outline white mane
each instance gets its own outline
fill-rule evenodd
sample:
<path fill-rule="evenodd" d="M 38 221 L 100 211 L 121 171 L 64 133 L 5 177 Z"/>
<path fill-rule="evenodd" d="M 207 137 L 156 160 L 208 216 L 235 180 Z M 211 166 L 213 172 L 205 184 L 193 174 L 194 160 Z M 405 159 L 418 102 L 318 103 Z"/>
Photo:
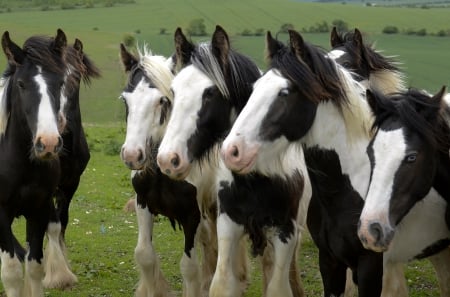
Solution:
<path fill-rule="evenodd" d="M 405 75 L 402 72 L 389 70 L 381 70 L 383 71 L 378 71 L 370 73 L 369 82 L 369 88 L 372 89 L 377 90 L 383 93 L 383 94 L 387 94 L 401 91 L 406 89 Z"/>
<path fill-rule="evenodd" d="M 150 49 L 145 45 L 142 50 L 138 50 L 140 60 L 139 63 L 143 67 L 146 74 L 149 78 L 155 84 L 156 88 L 162 92 L 170 101 L 173 101 L 173 95 L 170 88 L 171 83 L 174 77 L 169 67 L 167 62 L 167 58 L 157 55 L 153 55 Z"/>
<path fill-rule="evenodd" d="M 356 139 L 360 137 L 369 137 L 373 120 L 373 116 L 370 110 L 370 108 L 366 100 L 366 88 L 364 88 L 362 84 L 354 80 L 350 72 L 342 66 L 336 63 L 338 74 L 347 97 L 348 103 L 342 107 L 342 112 L 349 138 L 350 139 Z"/>

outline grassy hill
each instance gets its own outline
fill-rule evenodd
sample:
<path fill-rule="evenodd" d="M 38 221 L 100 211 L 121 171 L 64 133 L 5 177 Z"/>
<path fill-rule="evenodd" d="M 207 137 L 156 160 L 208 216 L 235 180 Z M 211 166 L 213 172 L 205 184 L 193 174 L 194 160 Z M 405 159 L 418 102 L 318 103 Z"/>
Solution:
<path fill-rule="evenodd" d="M 400 30 L 425 28 L 428 33 L 450 29 L 447 19 L 450 9 L 436 9 L 368 7 L 360 5 L 348 5 L 328 3 L 308 3 L 286 0 L 229 0 L 225 1 L 213 0 L 161 0 L 145 1 L 141 0 L 134 4 L 116 5 L 112 7 L 101 7 L 43 11 L 37 10 L 27 10 L 4 12 L 0 14 L 0 29 L 10 31 L 11 36 L 19 45 L 31 34 L 54 35 L 57 28 L 63 28 L 71 42 L 76 37 L 83 41 L 85 50 L 102 70 L 103 78 L 93 82 L 91 88 L 83 90 L 82 110 L 85 120 L 91 122 L 107 122 L 123 120 L 123 107 L 117 98 L 125 81 L 118 56 L 119 43 L 123 41 L 125 35 L 134 35 L 140 44 L 147 42 L 154 52 L 167 55 L 173 52 L 173 32 L 178 26 L 186 28 L 191 20 L 200 18 L 204 20 L 207 32 L 212 32 L 216 24 L 222 25 L 232 37 L 234 46 L 255 59 L 264 70 L 263 56 L 264 37 L 244 37 L 237 35 L 245 29 L 253 31 L 260 28 L 277 32 L 282 24 L 290 23 L 298 30 L 325 21 L 329 24 L 334 20 L 343 20 L 348 23 L 349 28 L 358 27 L 373 41 L 378 41 L 378 48 L 385 49 L 387 54 L 399 55 L 399 60 L 403 62 L 413 85 L 429 89 L 433 91 L 449 81 L 450 60 L 447 55 L 450 44 L 450 38 L 429 36 L 424 37 L 400 35 L 388 36 L 379 34 L 386 25 L 397 26 Z M 328 34 L 306 34 L 304 39 L 328 48 Z M 3 68 L 6 59 L 0 59 L 0 67 Z M 159 35 L 162 28 L 166 29 L 167 34 Z M 287 38 L 281 35 L 281 40 Z"/>

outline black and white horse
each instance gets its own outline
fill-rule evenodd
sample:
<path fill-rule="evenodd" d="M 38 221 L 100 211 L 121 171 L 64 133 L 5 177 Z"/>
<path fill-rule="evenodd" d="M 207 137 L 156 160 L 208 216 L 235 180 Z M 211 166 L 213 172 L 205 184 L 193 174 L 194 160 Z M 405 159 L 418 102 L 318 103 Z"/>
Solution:
<path fill-rule="evenodd" d="M 379 296 L 382 288 L 382 296 L 403 296 L 407 291 L 397 287 L 404 276 L 396 270 L 398 266 L 418 256 L 426 256 L 423 246 L 431 247 L 441 240 L 439 236 L 417 244 L 413 238 L 416 226 L 412 223 L 418 214 L 429 211 L 427 204 L 418 204 L 403 219 L 402 228 L 396 233 L 395 238 L 400 238 L 383 254 L 369 251 L 363 247 L 357 235 L 357 227 L 368 189 L 371 175 L 370 162 L 366 150 L 371 138 L 370 129 L 372 118 L 365 96 L 365 88 L 352 78 L 352 73 L 338 64 L 323 51 L 305 42 L 298 32 L 290 31 L 290 45 L 286 46 L 267 35 L 267 49 L 271 66 L 264 76 L 257 81 L 249 101 L 237 119 L 231 131 L 223 143 L 222 150 L 226 164 L 234 170 L 247 172 L 284 152 L 293 144 L 305 146 L 305 157 L 313 187 L 313 194 L 308 215 L 308 227 L 319 249 L 319 258 L 326 296 L 338 296 L 344 292 L 345 267 L 351 267 L 361 296 Z"/>
<path fill-rule="evenodd" d="M 139 52 L 137 57 L 128 51 L 122 44 L 120 50 L 122 62 L 128 77 L 127 85 L 121 95 L 126 107 L 127 125 L 126 137 L 121 152 L 121 158 L 128 167 L 133 170 L 132 182 L 136 195 L 136 209 L 139 231 L 138 241 L 135 251 L 135 259 L 140 268 L 140 281 L 136 291 L 136 296 L 171 296 L 169 286 L 160 269 L 157 255 L 152 244 L 153 226 L 154 216 L 160 214 L 169 218 L 174 229 L 177 223 L 182 227 L 185 239 L 184 251 L 180 265 L 183 278 L 183 296 L 190 297 L 202 296 L 201 289 L 207 291 L 217 259 L 217 253 L 215 232 L 207 229 L 209 225 L 202 220 L 197 200 L 197 192 L 195 187 L 184 181 L 176 181 L 161 173 L 156 163 L 156 156 L 160 142 L 164 135 L 171 112 L 173 101 L 170 85 L 174 76 L 172 72 L 172 59 L 154 55 L 146 48 Z M 200 241 L 203 261 L 203 271 L 200 270 L 195 243 Z"/>
<path fill-rule="evenodd" d="M 383 55 L 371 44 L 364 41 L 362 34 L 358 29 L 348 32 L 339 34 L 334 27 L 330 38 L 332 49 L 328 55 L 346 68 L 352 71 L 354 78 L 361 82 L 367 88 L 386 94 L 395 93 L 399 92 L 403 93 L 407 91 L 406 75 L 399 69 L 400 63 L 390 56 Z M 441 291 L 441 296 L 446 296 L 450 294 L 449 272 L 447 270 L 447 263 L 450 263 L 450 249 L 443 249 L 441 252 L 429 257 L 436 271 L 439 280 Z M 450 97 L 447 93 L 444 97 L 443 103 L 450 109 Z M 447 202 L 447 213 L 450 213 L 450 206 Z M 447 214 L 447 225 L 450 226 L 450 219 Z M 443 197 L 449 201 L 445 194 Z"/>
<path fill-rule="evenodd" d="M 368 89 L 381 91 L 386 94 L 404 90 L 406 89 L 406 77 L 400 68 L 400 63 L 394 57 L 382 55 L 380 51 L 376 50 L 373 45 L 364 41 L 362 33 L 357 28 L 353 31 L 343 33 L 339 33 L 335 27 L 331 31 L 330 42 L 332 48 L 328 55 L 354 74 L 354 78 L 360 82 Z"/>
<path fill-rule="evenodd" d="M 254 255 L 263 255 L 264 275 L 264 296 L 303 296 L 303 291 L 300 282 L 296 260 L 296 252 L 299 236 L 299 217 L 305 213 L 298 210 L 303 191 L 304 181 L 302 167 L 294 163 L 289 158 L 281 157 L 281 167 L 287 171 L 280 175 L 274 174 L 268 169 L 245 176 L 228 171 L 220 160 L 219 149 L 223 138 L 229 130 L 234 120 L 245 105 L 251 92 L 253 83 L 260 77 L 260 71 L 250 59 L 238 53 L 231 48 L 227 33 L 221 27 L 217 26 L 210 43 L 191 44 L 178 29 L 175 37 L 177 62 L 183 66 L 171 84 L 174 94 L 174 106 L 165 135 L 160 146 L 157 160 L 162 172 L 175 179 L 185 179 L 195 185 L 198 191 L 205 192 L 217 198 L 218 208 L 217 218 L 218 262 L 209 292 L 209 297 L 226 296 L 238 296 L 242 294 L 246 270 L 242 271 L 241 246 L 246 234 L 250 238 Z"/>
<path fill-rule="evenodd" d="M 377 92 L 368 92 L 368 101 L 375 115 L 376 132 L 367 150 L 371 165 L 371 181 L 358 227 L 358 234 L 365 247 L 374 250 L 390 252 L 390 246 L 395 246 L 399 240 L 409 242 L 413 248 L 423 252 L 414 257 L 418 259 L 448 248 L 450 241 L 450 231 L 448 225 L 450 218 L 448 203 L 450 192 L 448 185 L 450 181 L 450 161 L 448 152 L 450 148 L 450 108 L 444 103 L 445 87 L 437 95 L 431 96 L 424 92 L 412 89 L 403 92 L 395 93 L 387 97 Z M 404 227 L 406 221 L 417 228 L 414 235 L 396 236 Z M 448 296 L 450 277 L 448 273 L 440 281 L 448 286 L 441 286 L 442 296 Z M 409 220 L 404 219 L 406 214 L 413 218 Z M 430 246 L 428 242 L 436 242 Z"/>
<path fill-rule="evenodd" d="M 68 64 L 68 70 L 65 76 L 65 81 L 60 109 L 65 115 L 65 127 L 61 134 L 63 141 L 63 147 L 59 157 L 61 169 L 61 177 L 55 195 L 57 215 L 62 225 L 49 225 L 47 232 L 48 236 L 48 242 L 46 250 L 45 273 L 44 286 L 50 288 L 67 288 L 73 286 L 77 281 L 76 276 L 70 271 L 68 263 L 61 265 L 66 259 L 66 254 L 62 255 L 57 254 L 60 249 L 66 251 L 65 240 L 65 234 L 68 223 L 70 203 L 78 187 L 81 176 L 85 169 L 90 158 L 89 150 L 82 125 L 79 98 L 80 83 L 83 80 L 86 85 L 90 85 L 90 78 L 99 78 L 100 72 L 90 58 L 84 53 L 82 42 L 77 38 L 73 45 L 68 46 L 65 59 Z M 59 248 L 55 245 L 61 245 Z"/>
<path fill-rule="evenodd" d="M 60 226 L 53 201 L 53 197 L 59 181 L 61 172 L 59 158 L 63 145 L 61 132 L 64 128 L 65 116 L 60 109 L 65 79 L 68 68 L 65 62 L 65 53 L 67 45 L 66 35 L 59 29 L 55 38 L 36 36 L 27 38 L 22 49 L 11 40 L 8 31 L 2 35 L 2 48 L 8 60 L 7 68 L 1 79 L 0 94 L 0 177 L 0 226 L 1 278 L 7 297 L 25 296 L 38 297 L 43 296 L 43 285 L 44 269 L 42 264 L 43 258 L 43 241 L 47 227 Z M 26 220 L 26 239 L 29 248 L 25 260 L 25 277 L 23 274 L 22 265 L 15 250 L 16 241 L 12 232 L 11 225 L 14 218 L 24 216 Z"/>

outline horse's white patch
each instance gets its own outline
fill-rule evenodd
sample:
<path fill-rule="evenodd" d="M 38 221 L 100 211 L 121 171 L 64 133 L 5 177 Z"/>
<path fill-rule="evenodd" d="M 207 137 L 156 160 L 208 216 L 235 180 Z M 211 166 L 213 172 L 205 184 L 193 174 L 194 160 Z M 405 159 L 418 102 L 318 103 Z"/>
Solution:
<path fill-rule="evenodd" d="M 143 78 L 137 85 L 132 93 L 127 92 L 123 92 L 122 96 L 126 101 L 128 108 L 126 136 L 123 147 L 138 148 L 145 152 L 146 142 L 151 137 L 155 139 L 161 139 L 163 135 L 165 126 L 160 125 L 161 108 L 159 107 L 160 103 L 160 99 L 163 95 L 157 88 L 151 88 L 149 84 Z"/>
<path fill-rule="evenodd" d="M 375 138 L 373 143 L 374 161 L 372 178 L 361 217 L 362 222 L 373 219 L 375 217 L 380 221 L 386 224 L 390 225 L 389 218 L 389 208 L 393 187 L 394 177 L 405 156 L 406 150 L 406 146 L 404 134 L 402 129 L 395 129 L 397 130 L 387 131 L 379 130 Z"/>
<path fill-rule="evenodd" d="M 21 293 L 23 285 L 23 279 L 22 281 L 23 274 L 22 265 L 19 260 L 15 255 L 12 258 L 9 253 L 5 251 L 1 250 L 0 255 L 1 268 L 0 273 L 2 282 L 6 292 L 7 296 L 21 296 Z"/>
<path fill-rule="evenodd" d="M 445 200 L 440 196 L 433 187 L 426 197 L 419 202 L 415 204 L 407 214 L 396 227 L 396 232 L 390 246 L 389 250 L 384 254 L 386 259 L 396 262 L 406 262 L 411 260 L 432 243 L 436 242 L 442 239 L 450 239 L 450 232 L 446 224 L 445 217 L 445 212 L 447 204 Z"/>
<path fill-rule="evenodd" d="M 330 58 L 334 60 L 336 60 L 340 58 L 341 57 L 346 54 L 346 52 L 341 50 L 333 50 L 331 51 L 326 55 Z"/>
<path fill-rule="evenodd" d="M 9 112 L 7 110 L 7 100 L 6 95 L 7 97 L 7 93 L 6 91 L 8 86 L 9 80 L 9 78 L 0 77 L 0 82 L 0 137 L 3 136 L 6 131 L 9 116 Z"/>
<path fill-rule="evenodd" d="M 165 154 L 171 152 L 176 152 L 182 160 L 188 160 L 187 147 L 187 141 L 196 131 L 196 124 L 198 117 L 198 113 L 202 105 L 202 95 L 204 90 L 209 87 L 213 86 L 213 82 L 197 68 L 191 65 L 181 70 L 172 82 L 172 89 L 174 93 L 174 103 L 171 116 L 167 128 L 165 135 L 159 149 L 159 154 Z"/>
<path fill-rule="evenodd" d="M 228 143 L 236 141 L 236 138 L 245 138 L 245 142 L 250 143 L 259 143 L 260 141 L 258 135 L 260 130 L 256 127 L 260 127 L 263 120 L 277 96 L 280 90 L 289 86 L 289 81 L 281 76 L 273 70 L 269 70 L 266 74 L 257 80 L 254 85 L 254 89 L 247 103 L 236 120 L 230 132 L 224 142 L 224 148 Z"/>
<path fill-rule="evenodd" d="M 287 148 L 289 144 L 286 138 L 283 136 L 271 142 L 270 145 L 264 145 L 259 136 L 260 127 L 272 104 L 281 90 L 289 86 L 289 81 L 282 77 L 275 70 L 269 70 L 267 73 L 255 82 L 254 89 L 246 105 L 237 118 L 230 132 L 224 141 L 222 146 L 222 150 L 225 154 L 228 149 L 236 145 L 240 148 L 241 161 L 236 166 L 246 168 L 249 166 L 243 164 L 250 164 L 254 163 L 253 168 L 264 173 L 269 174 L 274 172 L 278 174 L 281 173 L 277 169 L 284 168 L 286 164 L 285 160 L 287 160 L 285 154 L 279 154 L 279 152 L 284 152 Z M 291 171 L 290 165 L 288 170 Z M 288 173 L 283 171 L 282 173 Z"/>
<path fill-rule="evenodd" d="M 38 109 L 37 128 L 36 135 L 43 133 L 58 134 L 58 127 L 57 122 L 53 108 L 51 103 L 51 99 L 48 92 L 46 83 L 41 73 L 41 69 L 39 69 L 39 74 L 35 76 L 35 80 L 38 86 L 39 92 L 41 94 L 41 98 Z"/>
<path fill-rule="evenodd" d="M 318 106 L 314 122 L 309 131 L 305 136 L 303 140 L 307 147 L 313 147 L 318 145 L 320 148 L 335 151 L 339 157 L 340 162 L 343 174 L 347 174 L 351 181 L 353 187 L 363 199 L 366 195 L 369 184 L 370 165 L 368 156 L 365 152 L 370 139 L 366 136 L 362 137 L 351 136 L 352 132 L 347 129 L 348 127 L 343 118 L 342 114 L 332 101 L 322 102 Z"/>

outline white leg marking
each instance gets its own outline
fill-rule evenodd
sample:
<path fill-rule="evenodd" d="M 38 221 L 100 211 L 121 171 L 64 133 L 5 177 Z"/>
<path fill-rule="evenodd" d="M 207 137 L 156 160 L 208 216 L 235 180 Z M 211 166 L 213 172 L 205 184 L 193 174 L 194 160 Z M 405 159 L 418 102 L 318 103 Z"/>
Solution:
<path fill-rule="evenodd" d="M 70 269 L 66 254 L 62 245 L 63 243 L 60 236 L 61 232 L 61 223 L 49 223 L 47 228 L 48 242 L 44 257 L 44 266 L 45 276 L 43 283 L 46 288 L 58 288 L 63 289 L 71 287 L 78 281 L 77 278 Z"/>
<path fill-rule="evenodd" d="M 22 290 L 23 284 L 23 279 L 22 281 L 23 274 L 22 265 L 19 260 L 16 256 L 12 257 L 7 252 L 1 251 L 1 279 L 5 290 L 8 297 L 21 297 Z"/>
<path fill-rule="evenodd" d="M 39 263 L 35 260 L 30 261 L 26 260 L 25 265 L 24 292 L 23 290 L 24 297 L 43 297 L 44 295 L 43 283 L 42 283 L 44 275 L 44 270 L 43 265 Z"/>
<path fill-rule="evenodd" d="M 242 296 L 241 288 L 239 284 L 239 280 L 236 274 L 236 267 L 234 267 L 236 254 L 238 252 L 239 242 L 244 233 L 243 227 L 236 224 L 225 214 L 220 214 L 217 219 L 218 251 L 218 258 L 216 270 L 210 288 L 210 297 L 231 297 Z"/>
<path fill-rule="evenodd" d="M 159 260 L 154 250 L 151 239 L 152 239 L 153 223 L 153 217 L 147 208 L 142 208 L 138 205 L 136 205 L 136 212 L 139 231 L 138 232 L 138 241 L 135 250 L 135 259 L 140 271 L 140 278 L 138 286 L 135 293 L 135 297 L 149 297 L 172 296 L 170 292 L 169 286 L 160 269 Z"/>
<path fill-rule="evenodd" d="M 291 261 L 294 256 L 295 251 L 298 238 L 298 234 L 297 230 L 294 230 L 293 235 L 287 239 L 286 243 L 282 242 L 279 237 L 275 233 L 272 239 L 274 254 L 273 272 L 272 277 L 268 283 L 267 292 L 267 297 L 285 296 L 289 297 L 293 296 L 289 281 L 289 272 Z"/>
<path fill-rule="evenodd" d="M 183 277 L 183 296 L 188 297 L 193 297 L 200 296 L 200 271 L 196 253 L 195 248 L 192 248 L 190 252 L 191 257 L 188 257 L 186 253 L 184 253 L 180 262 L 180 267 L 181 273 Z"/>

